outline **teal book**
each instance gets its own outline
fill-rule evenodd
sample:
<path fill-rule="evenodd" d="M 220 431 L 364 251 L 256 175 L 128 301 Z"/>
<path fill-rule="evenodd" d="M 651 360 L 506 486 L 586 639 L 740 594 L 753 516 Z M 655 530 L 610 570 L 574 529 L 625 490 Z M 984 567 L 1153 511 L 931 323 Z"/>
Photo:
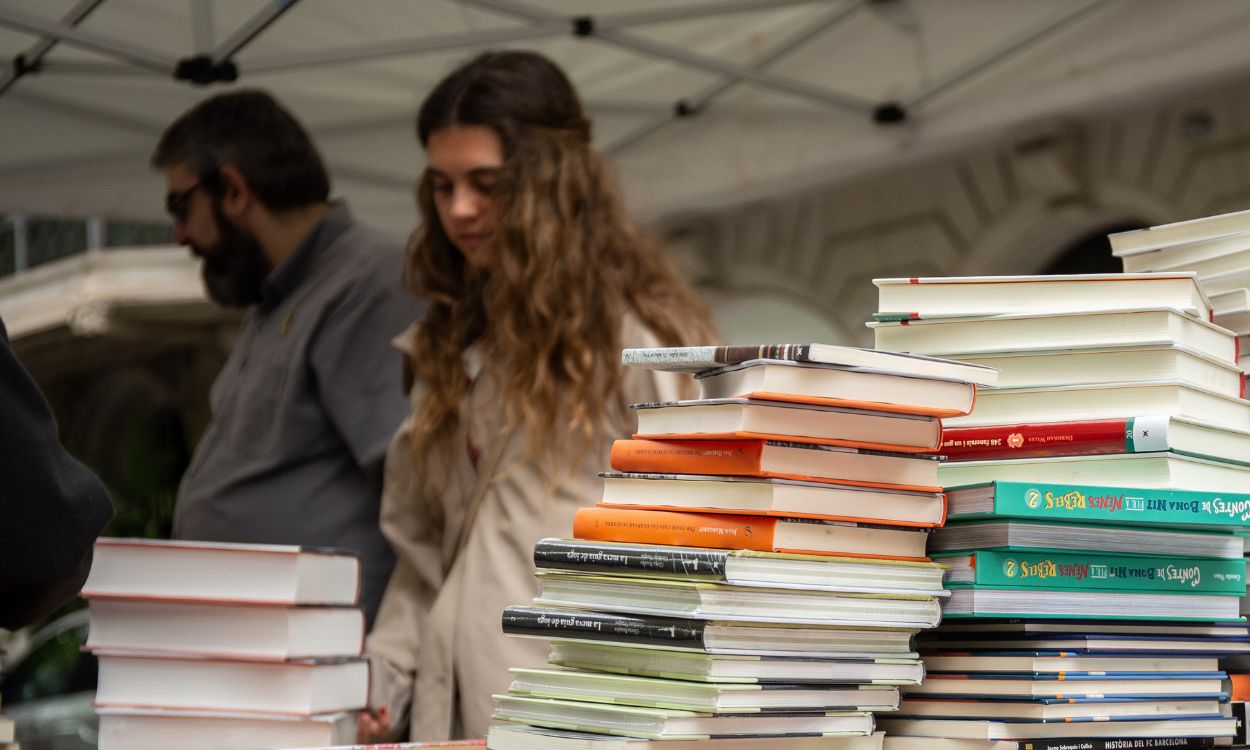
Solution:
<path fill-rule="evenodd" d="M 968 552 L 934 554 L 935 558 L 948 564 L 946 586 L 952 589 L 973 586 L 1054 591 L 1101 591 L 1186 593 L 1204 595 L 1218 594 L 1240 596 L 1246 592 L 1246 563 L 1244 559 L 1208 559 L 1162 556 L 1140 557 L 1064 551 L 979 550 Z"/>
<path fill-rule="evenodd" d="M 1250 494 L 1179 490 L 996 481 L 948 488 L 949 521 L 994 517 L 1094 523 L 1202 527 L 1241 531 L 1250 527 Z"/>

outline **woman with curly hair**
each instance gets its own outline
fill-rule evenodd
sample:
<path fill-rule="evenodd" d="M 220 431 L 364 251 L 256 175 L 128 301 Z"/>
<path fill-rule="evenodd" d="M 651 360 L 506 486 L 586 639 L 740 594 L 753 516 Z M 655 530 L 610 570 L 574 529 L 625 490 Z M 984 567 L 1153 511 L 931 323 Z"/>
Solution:
<path fill-rule="evenodd" d="M 629 403 L 689 398 L 691 383 L 682 376 L 619 366 L 621 348 L 706 343 L 715 337 L 706 307 L 679 277 L 670 261 L 630 223 L 609 172 L 591 145 L 590 123 L 567 76 L 547 58 L 528 52 L 483 53 L 448 76 L 429 95 L 418 112 L 417 133 L 428 159 L 416 193 L 424 222 L 411 239 L 408 283 L 431 307 L 404 343 L 413 379 L 413 412 L 396 435 L 389 454 L 381 523 L 398 559 L 367 649 L 373 663 L 373 711 L 360 718 L 360 738 L 374 741 L 409 731 L 413 740 L 484 736 L 493 704 L 490 696 L 508 689 L 508 667 L 544 665 L 549 646 L 543 641 L 502 636 L 499 619 L 505 605 L 526 603 L 535 593 L 531 548 L 541 537 L 570 535 L 575 508 L 595 503 L 603 491 L 596 473 L 607 468 L 610 443 L 634 429 Z"/>

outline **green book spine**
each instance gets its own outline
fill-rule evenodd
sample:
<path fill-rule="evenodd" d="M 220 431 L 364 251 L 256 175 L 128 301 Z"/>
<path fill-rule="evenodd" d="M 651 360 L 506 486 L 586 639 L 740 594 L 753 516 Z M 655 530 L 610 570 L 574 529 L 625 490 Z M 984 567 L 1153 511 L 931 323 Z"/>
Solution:
<path fill-rule="evenodd" d="M 947 488 L 951 502 L 950 519 L 960 519 L 998 517 L 1138 525 L 1179 525 L 1227 528 L 1231 531 L 1250 528 L 1250 494 L 1205 492 L 1170 489 L 1150 489 L 998 481 L 983 485 L 970 485 L 966 487 L 992 486 L 994 498 L 992 513 L 968 513 L 959 510 L 958 494 L 964 487 Z"/>
<path fill-rule="evenodd" d="M 1244 559 L 1235 560 L 1157 557 L 1135 557 L 1073 552 L 1026 552 L 985 550 L 972 553 L 975 585 L 999 588 L 1084 591 L 1099 590 L 1130 592 L 1187 593 L 1210 595 L 1243 595 L 1246 590 L 1246 563 Z M 949 588 L 965 587 L 970 583 L 951 582 Z"/>

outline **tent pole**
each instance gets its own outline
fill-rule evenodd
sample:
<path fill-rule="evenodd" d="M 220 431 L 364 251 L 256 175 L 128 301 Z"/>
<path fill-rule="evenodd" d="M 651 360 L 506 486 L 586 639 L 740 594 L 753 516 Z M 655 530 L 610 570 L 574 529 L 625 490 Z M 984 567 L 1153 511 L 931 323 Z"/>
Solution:
<path fill-rule="evenodd" d="M 24 64 L 29 69 L 36 69 L 43 65 L 44 57 L 56 46 L 58 39 L 50 37 L 42 37 L 37 41 L 21 56 Z M 61 22 L 68 26 L 76 26 L 105 1 L 103 0 L 81 0 L 62 17 Z M 0 80 L 0 97 L 22 76 L 16 69 L 9 69 Z"/>
<path fill-rule="evenodd" d="M 192 0 L 191 7 L 192 34 L 196 54 L 207 54 L 213 49 L 214 30 L 212 0 Z"/>
<path fill-rule="evenodd" d="M 13 9 L 0 6 L 0 25 L 29 33 L 33 33 L 75 46 L 122 60 L 138 66 L 168 74 L 174 70 L 174 62 L 154 51 L 128 44 L 111 37 L 81 30 L 63 23 L 49 22 Z"/>
<path fill-rule="evenodd" d="M 214 64 L 219 64 L 229 60 L 254 40 L 281 16 L 297 4 L 298 0 L 271 0 L 269 4 L 250 19 L 214 49 L 211 54 Z"/>
<path fill-rule="evenodd" d="M 1073 23 L 1105 4 L 1109 0 L 1088 0 L 1084 4 L 1010 41 L 986 56 L 932 84 L 923 90 L 906 99 L 902 106 L 907 111 L 917 108 L 947 90 L 983 72 L 988 68 Z"/>

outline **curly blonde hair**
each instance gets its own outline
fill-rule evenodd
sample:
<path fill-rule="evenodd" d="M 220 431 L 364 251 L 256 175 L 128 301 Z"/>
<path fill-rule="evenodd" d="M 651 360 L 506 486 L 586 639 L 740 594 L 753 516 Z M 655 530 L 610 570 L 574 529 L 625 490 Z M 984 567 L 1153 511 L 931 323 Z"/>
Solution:
<path fill-rule="evenodd" d="M 431 305 L 418 329 L 413 373 L 429 386 L 422 401 L 414 406 L 413 452 L 419 462 L 439 435 L 449 435 L 462 419 L 470 385 L 463 359 L 464 350 L 476 343 L 490 354 L 484 360 L 501 382 L 507 429 L 524 427 L 535 453 L 559 454 L 576 444 L 586 448 L 600 438 L 600 429 L 619 407 L 621 323 L 630 314 L 668 346 L 715 341 L 709 311 L 657 245 L 641 234 L 628 218 L 611 174 L 590 144 L 590 127 L 573 87 L 559 68 L 542 56 L 526 52 L 483 53 L 451 74 L 427 97 L 418 114 L 418 137 L 424 147 L 433 132 L 452 125 L 485 125 L 497 131 L 504 145 L 504 170 L 492 195 L 500 209 L 490 269 L 474 269 L 451 243 L 437 216 L 428 172 L 418 182 L 417 199 L 423 222 L 410 239 L 407 284 Z"/>

